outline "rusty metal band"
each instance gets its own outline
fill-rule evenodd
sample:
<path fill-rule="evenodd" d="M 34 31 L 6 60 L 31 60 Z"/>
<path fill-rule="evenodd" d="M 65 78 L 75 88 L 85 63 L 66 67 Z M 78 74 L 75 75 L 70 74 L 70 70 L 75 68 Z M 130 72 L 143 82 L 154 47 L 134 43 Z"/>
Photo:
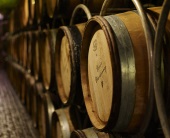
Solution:
<path fill-rule="evenodd" d="M 60 124 L 62 132 L 63 138 L 69 138 L 71 133 L 70 130 L 69 124 L 65 113 L 63 109 L 59 109 L 54 112 L 56 112 L 58 116 L 58 120 Z"/>
<path fill-rule="evenodd" d="M 135 61 L 133 49 L 133 44 L 132 44 L 130 36 L 126 27 L 122 21 L 121 22 L 120 18 L 114 15 L 110 15 L 112 16 L 106 16 L 104 17 L 108 22 L 111 26 L 113 30 L 115 39 L 118 48 L 121 68 L 121 102 L 119 114 L 117 122 L 114 128 L 114 130 L 123 130 L 128 126 L 133 114 L 135 103 L 135 75 L 136 71 L 135 66 Z"/>

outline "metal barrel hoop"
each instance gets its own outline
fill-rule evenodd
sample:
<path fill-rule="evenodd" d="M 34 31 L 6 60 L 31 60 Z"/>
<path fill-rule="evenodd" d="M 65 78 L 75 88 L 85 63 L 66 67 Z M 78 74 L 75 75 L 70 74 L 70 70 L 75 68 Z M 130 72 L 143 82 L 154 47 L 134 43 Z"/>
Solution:
<path fill-rule="evenodd" d="M 144 31 L 145 37 L 146 39 L 147 49 L 149 72 L 149 80 L 148 97 L 148 106 L 144 120 L 142 125 L 139 131 L 134 137 L 138 137 L 143 135 L 145 132 L 149 124 L 151 117 L 153 109 L 154 100 L 153 96 L 154 97 L 153 79 L 153 56 L 154 38 L 154 34 L 153 36 L 151 25 L 142 5 L 140 1 L 141 0 L 132 0 L 133 3 L 136 8 L 137 11 L 141 19 L 142 24 Z M 100 16 L 104 16 L 107 10 L 107 9 L 113 0 L 105 0 L 103 4 L 100 12 Z"/>
<path fill-rule="evenodd" d="M 77 5 L 72 14 L 72 16 L 70 22 L 70 26 L 73 25 L 75 17 L 76 17 L 76 13 L 77 13 L 79 9 L 82 9 L 85 13 L 87 17 L 88 21 L 92 16 L 88 8 L 86 8 L 88 7 L 83 4 L 79 4 L 78 7 Z"/>
<path fill-rule="evenodd" d="M 165 104 L 163 100 L 162 90 L 161 77 L 161 60 L 162 42 L 165 30 L 165 27 L 167 19 L 170 9 L 170 1 L 168 0 L 164 0 L 162 11 L 158 20 L 157 30 L 156 32 L 154 44 L 154 52 L 153 59 L 154 57 L 153 66 L 153 71 L 154 87 L 155 97 L 157 108 L 160 121 L 163 131 L 165 138 L 169 138 L 170 136 L 170 126 L 166 112 L 165 108 Z"/>
<path fill-rule="evenodd" d="M 154 96 L 153 79 L 153 54 L 154 38 L 154 33 L 153 35 L 151 25 L 144 9 L 141 4 L 139 0 L 132 0 L 132 1 L 136 8 L 140 17 L 141 17 L 142 27 L 143 25 L 146 40 L 147 48 L 148 59 L 149 73 L 149 80 L 148 97 L 148 106 L 144 120 L 139 132 L 138 133 L 139 136 L 144 134 L 148 126 L 149 125 L 153 110 L 154 100 Z"/>

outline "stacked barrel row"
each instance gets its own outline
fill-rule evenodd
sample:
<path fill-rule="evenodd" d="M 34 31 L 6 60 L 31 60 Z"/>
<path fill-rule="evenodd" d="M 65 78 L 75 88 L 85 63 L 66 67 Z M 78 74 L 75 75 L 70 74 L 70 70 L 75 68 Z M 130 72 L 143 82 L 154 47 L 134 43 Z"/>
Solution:
<path fill-rule="evenodd" d="M 6 49 L 8 54 L 7 63 L 7 70 L 10 80 L 14 87 L 22 102 L 26 107 L 32 118 L 35 127 L 38 128 L 41 137 L 55 137 L 59 138 L 80 137 L 120 137 L 119 134 L 127 137 L 133 135 L 147 135 L 151 136 L 158 135 L 160 128 L 158 117 L 153 105 L 152 109 L 148 108 L 150 97 L 150 80 L 154 79 L 150 76 L 150 61 L 147 41 L 139 13 L 133 10 L 126 12 L 119 13 L 106 16 L 94 16 L 86 22 L 84 16 L 80 11 L 77 16 L 85 23 L 74 24 L 72 20 L 69 26 L 49 27 L 51 18 L 58 21 L 61 16 L 61 20 L 68 21 L 71 15 L 67 15 L 63 12 L 57 14 L 55 19 L 53 17 L 56 10 L 56 4 L 51 1 L 55 9 L 49 8 L 48 13 L 52 10 L 53 16 L 49 14 L 48 19 L 43 16 L 38 16 L 44 18 L 38 20 L 34 18 L 31 24 L 21 27 L 19 31 L 15 28 L 13 33 L 8 36 Z M 170 60 L 169 56 L 170 50 L 168 47 L 169 43 L 169 17 L 166 27 L 166 33 L 164 41 L 164 47 L 162 57 L 162 82 L 164 85 L 164 90 L 165 100 L 167 104 L 167 109 L 168 115 L 169 83 L 169 64 Z M 157 22 L 162 7 L 149 8 L 145 11 L 148 17 L 153 35 L 154 35 Z M 70 14 L 78 3 L 70 1 L 65 10 Z M 78 7 L 88 11 L 88 8 L 84 5 L 78 5 L 73 13 L 78 11 Z M 103 1 L 91 1 L 101 8 Z M 93 13 L 98 11 L 93 11 L 90 6 L 96 7 L 91 3 L 89 7 Z M 151 112 L 152 118 L 146 115 L 148 111 Z M 142 133 L 142 128 L 147 124 L 146 130 Z M 119 7 L 122 2 L 118 2 Z M 98 10 L 97 6 L 94 10 Z M 95 128 L 88 128 L 93 126 Z M 133 5 L 130 4 L 129 8 Z M 96 4 L 98 2 L 101 4 Z"/>
<path fill-rule="evenodd" d="M 34 29 L 38 27 L 38 25 L 42 25 L 43 26 L 47 24 L 49 24 L 50 27 L 55 28 L 53 27 L 58 27 L 64 24 L 64 25 L 68 25 L 71 18 L 71 15 L 75 7 L 79 4 L 85 4 L 94 15 L 99 13 L 103 4 L 104 0 L 66 0 L 68 1 L 60 0 L 19 0 L 19 2 L 15 9 L 11 12 L 10 17 L 9 28 L 9 32 L 13 33 L 19 31 L 23 29 L 25 30 Z M 109 6 L 108 12 L 112 13 L 114 12 L 115 13 L 121 11 L 127 10 L 133 6 L 132 2 L 128 0 L 121 0 L 119 1 L 112 1 L 112 2 Z M 151 0 L 146 0 L 142 1 L 142 3 L 147 5 L 151 5 L 151 3 L 155 4 L 155 5 L 159 4 L 163 1 L 161 0 L 155 0 L 157 1 Z M 81 13 L 80 15 L 77 19 L 78 21 L 82 21 L 81 17 L 79 20 Z"/>

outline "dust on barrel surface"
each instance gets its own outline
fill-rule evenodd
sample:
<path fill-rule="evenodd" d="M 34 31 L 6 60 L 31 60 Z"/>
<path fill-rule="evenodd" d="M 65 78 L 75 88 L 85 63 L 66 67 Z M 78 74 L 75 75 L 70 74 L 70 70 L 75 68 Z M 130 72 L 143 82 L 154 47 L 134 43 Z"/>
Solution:
<path fill-rule="evenodd" d="M 48 90 L 50 86 L 51 76 L 51 58 L 50 45 L 48 36 L 48 32 L 47 31 L 43 31 L 40 35 L 40 44 L 39 42 L 40 46 L 39 48 L 40 54 L 40 68 L 42 76 L 43 82 L 45 89 L 47 89 Z"/>
<path fill-rule="evenodd" d="M 100 16 L 93 17 L 86 25 L 82 44 L 81 57 L 81 78 L 84 98 L 88 114 L 92 123 L 98 129 L 112 129 L 116 131 L 131 132 L 136 132 L 140 127 L 142 123 L 142 119 L 145 113 L 147 107 L 148 91 L 148 64 L 147 49 L 146 42 L 143 29 L 140 18 L 138 14 L 134 12 L 128 12 L 119 14 L 102 17 Z"/>

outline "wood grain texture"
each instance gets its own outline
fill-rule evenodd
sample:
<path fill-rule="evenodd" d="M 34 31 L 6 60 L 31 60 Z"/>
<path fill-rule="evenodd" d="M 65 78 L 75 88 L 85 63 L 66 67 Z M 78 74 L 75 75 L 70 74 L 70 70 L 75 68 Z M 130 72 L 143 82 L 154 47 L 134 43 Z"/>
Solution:
<path fill-rule="evenodd" d="M 70 94 L 71 76 L 71 61 L 70 57 L 71 59 L 70 55 L 71 57 L 70 53 L 71 55 L 70 51 L 69 42 L 66 36 L 64 36 L 61 41 L 61 45 L 60 58 L 60 65 L 61 77 L 63 85 L 64 91 L 66 98 L 68 98 Z"/>
<path fill-rule="evenodd" d="M 91 40 L 88 56 L 88 74 L 90 91 L 90 95 L 92 99 L 93 107 L 93 112 L 96 112 L 97 115 L 101 121 L 106 122 L 108 121 L 111 109 L 112 103 L 113 82 L 112 75 L 112 69 L 110 55 L 107 41 L 103 31 L 101 29 L 97 31 L 96 31 Z"/>

